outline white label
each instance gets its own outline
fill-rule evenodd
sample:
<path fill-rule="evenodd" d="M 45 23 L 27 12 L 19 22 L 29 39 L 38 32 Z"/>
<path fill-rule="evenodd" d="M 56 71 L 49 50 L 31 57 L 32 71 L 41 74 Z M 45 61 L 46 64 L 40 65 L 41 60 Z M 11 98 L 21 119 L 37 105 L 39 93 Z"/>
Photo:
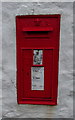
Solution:
<path fill-rule="evenodd" d="M 34 50 L 33 63 L 35 65 L 41 65 L 42 63 L 43 51 L 38 49 L 39 50 Z"/>
<path fill-rule="evenodd" d="M 44 90 L 44 67 L 32 67 L 31 70 L 31 80 L 32 78 L 31 90 Z"/>

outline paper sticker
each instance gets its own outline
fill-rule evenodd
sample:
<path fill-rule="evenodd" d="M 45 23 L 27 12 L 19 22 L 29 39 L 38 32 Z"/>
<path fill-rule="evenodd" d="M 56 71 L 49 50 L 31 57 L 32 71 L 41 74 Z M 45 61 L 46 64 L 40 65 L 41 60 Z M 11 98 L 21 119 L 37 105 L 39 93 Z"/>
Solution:
<path fill-rule="evenodd" d="M 39 50 L 34 50 L 33 60 L 33 64 L 36 65 L 41 65 L 42 63 L 43 51 L 38 49 Z"/>
<path fill-rule="evenodd" d="M 32 67 L 31 70 L 31 77 L 32 81 L 31 88 L 33 90 L 44 90 L 44 67 Z"/>

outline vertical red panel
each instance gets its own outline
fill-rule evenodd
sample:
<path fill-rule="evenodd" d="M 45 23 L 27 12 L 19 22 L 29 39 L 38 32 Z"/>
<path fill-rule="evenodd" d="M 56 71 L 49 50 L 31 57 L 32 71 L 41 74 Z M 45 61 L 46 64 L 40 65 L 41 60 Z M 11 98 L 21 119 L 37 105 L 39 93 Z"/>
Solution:
<path fill-rule="evenodd" d="M 29 15 L 25 16 L 17 16 L 16 19 L 16 43 L 17 49 L 16 53 L 17 57 L 17 97 L 18 103 L 24 104 L 28 103 L 29 104 L 48 104 L 53 105 L 57 104 L 57 98 L 58 80 L 58 68 L 59 50 L 59 43 L 60 25 L 60 15 Z M 37 67 L 44 67 L 44 90 L 32 90 L 31 87 L 31 67 Z M 33 65 L 33 50 L 35 49 L 39 49 L 43 50 L 43 64 L 41 65 Z"/>

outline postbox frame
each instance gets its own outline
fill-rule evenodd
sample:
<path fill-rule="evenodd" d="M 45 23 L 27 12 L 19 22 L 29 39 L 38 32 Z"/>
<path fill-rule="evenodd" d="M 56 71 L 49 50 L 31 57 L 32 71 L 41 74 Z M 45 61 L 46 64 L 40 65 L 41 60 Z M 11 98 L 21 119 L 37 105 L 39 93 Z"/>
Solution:
<path fill-rule="evenodd" d="M 19 60 L 18 56 L 21 54 L 18 52 L 17 53 L 18 49 L 20 52 L 24 49 L 40 49 L 39 47 L 37 48 L 36 46 L 35 48 L 29 47 L 30 48 L 22 47 L 20 50 L 19 47 L 18 36 L 19 32 L 18 34 L 18 29 L 16 25 L 16 56 L 17 60 L 16 58 L 17 69 L 17 73 L 16 71 L 17 77 L 16 75 L 17 81 L 16 83 L 17 87 L 17 100 L 18 104 L 37 104 L 52 105 L 57 105 L 57 101 L 58 89 L 58 74 L 56 80 L 53 80 L 52 83 L 53 84 L 52 91 L 52 98 L 50 99 L 46 98 L 48 99 L 42 98 L 37 99 L 39 98 L 23 98 L 25 99 L 21 98 L 21 94 L 20 87 L 21 79 L 19 79 L 19 75 L 18 70 L 19 69 L 21 68 L 17 65 L 20 63 Z M 33 18 L 39 17 L 37 18 L 43 17 L 41 18 L 45 17 L 48 18 L 46 17 L 53 18 L 57 18 L 58 20 L 58 26 L 57 30 L 60 35 L 60 14 L 55 14 L 57 15 L 28 15 L 16 16 L 16 22 L 17 24 L 17 20 L 20 18 L 24 18 L 25 17 L 29 18 L 33 17 L 31 18 L 35 17 Z M 48 49 L 54 50 L 53 51 L 54 56 L 53 54 L 54 57 L 55 55 L 57 52 L 58 56 L 56 56 L 57 62 L 58 61 L 59 62 L 59 41 L 58 43 L 58 47 L 57 48 L 53 47 L 46 47 L 48 48 L 41 47 L 41 49 Z M 60 64 L 58 64 L 56 70 L 57 68 L 57 73 L 58 71 L 59 66 L 58 65 Z M 58 41 L 59 39 L 59 34 L 57 37 Z M 54 29 L 50 28 L 51 31 Z M 55 69 L 55 66 L 53 65 L 54 68 L 52 69 Z M 49 30 L 48 27 L 47 30 Z M 25 31 L 25 29 L 22 30 Z M 27 30 L 30 31 L 30 29 Z M 43 31 L 45 30 L 43 29 L 42 29 Z M 54 59 L 56 59 L 54 58 L 52 58 Z M 34 29 L 33 30 L 34 32 Z M 36 32 L 36 29 L 35 30 Z M 53 73 L 54 75 L 54 72 Z"/>

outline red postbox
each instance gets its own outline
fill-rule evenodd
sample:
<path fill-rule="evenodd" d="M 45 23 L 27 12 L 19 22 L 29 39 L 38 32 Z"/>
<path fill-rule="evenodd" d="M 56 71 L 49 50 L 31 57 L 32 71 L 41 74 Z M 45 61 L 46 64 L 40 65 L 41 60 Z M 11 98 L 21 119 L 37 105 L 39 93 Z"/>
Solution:
<path fill-rule="evenodd" d="M 56 105 L 57 103 L 57 98 L 58 80 L 58 68 L 59 50 L 59 43 L 60 25 L 60 15 L 58 14 L 56 15 L 28 15 L 16 16 L 16 44 L 17 66 L 17 98 L 18 104 L 41 104 Z"/>

